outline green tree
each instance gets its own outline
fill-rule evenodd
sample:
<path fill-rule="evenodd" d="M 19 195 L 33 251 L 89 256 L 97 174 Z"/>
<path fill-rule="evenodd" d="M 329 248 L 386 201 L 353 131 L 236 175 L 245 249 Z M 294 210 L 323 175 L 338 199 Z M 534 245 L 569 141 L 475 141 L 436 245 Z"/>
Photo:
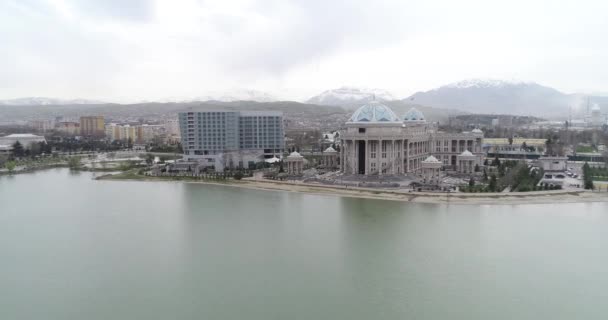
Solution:
<path fill-rule="evenodd" d="M 477 163 L 474 168 L 475 173 L 476 172 L 480 172 L 480 167 Z"/>
<path fill-rule="evenodd" d="M 10 172 L 12 173 L 14 170 L 16 166 L 16 165 L 15 161 L 8 161 L 5 165 L 6 169 Z"/>
<path fill-rule="evenodd" d="M 588 163 L 586 161 L 582 168 L 583 170 L 583 174 L 584 188 L 589 190 L 593 190 L 594 189 L 594 185 L 593 180 L 592 171 Z"/>
<path fill-rule="evenodd" d="M 14 156 L 17 157 L 23 157 L 25 153 L 25 151 L 22 144 L 18 141 L 17 141 L 12 145 L 13 149 L 12 151 Z"/>
<path fill-rule="evenodd" d="M 145 160 L 147 165 L 150 166 L 155 163 L 154 162 L 155 156 L 152 154 L 148 153 L 147 155 L 146 153 Z"/>
<path fill-rule="evenodd" d="M 494 160 L 493 161 L 492 165 L 495 166 L 500 166 L 501 164 L 501 162 L 498 156 L 499 155 L 496 155 Z"/>
<path fill-rule="evenodd" d="M 492 174 L 488 187 L 491 192 L 496 192 L 497 188 L 497 178 L 495 174 Z"/>
<path fill-rule="evenodd" d="M 243 177 L 244 176 L 242 172 L 239 171 L 235 173 L 233 177 L 234 177 L 235 180 L 241 180 Z"/>
<path fill-rule="evenodd" d="M 468 183 L 471 188 L 475 186 L 475 181 L 473 177 L 471 177 Z"/>
<path fill-rule="evenodd" d="M 486 169 L 484 167 L 483 174 L 483 181 L 486 182 L 488 181 L 488 177 Z"/>
<path fill-rule="evenodd" d="M 68 158 L 68 167 L 71 169 L 75 169 L 80 167 L 81 165 L 81 158 L 77 156 L 73 156 Z"/>
<path fill-rule="evenodd" d="M 32 143 L 29 150 L 30 152 L 30 156 L 34 157 L 35 156 L 40 155 L 42 152 L 42 148 L 40 144 L 41 143 Z"/>

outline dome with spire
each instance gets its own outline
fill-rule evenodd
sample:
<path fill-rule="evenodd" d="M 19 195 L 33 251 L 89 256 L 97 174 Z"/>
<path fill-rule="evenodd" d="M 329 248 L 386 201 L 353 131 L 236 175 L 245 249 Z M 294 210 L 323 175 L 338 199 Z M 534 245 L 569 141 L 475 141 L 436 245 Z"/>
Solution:
<path fill-rule="evenodd" d="M 397 122 L 400 120 L 393 111 L 387 106 L 379 102 L 375 101 L 372 101 L 358 108 L 353 114 L 349 120 L 349 122 Z"/>
<path fill-rule="evenodd" d="M 424 114 L 415 108 L 411 108 L 403 117 L 403 121 L 410 122 L 426 122 L 426 118 L 425 118 Z"/>

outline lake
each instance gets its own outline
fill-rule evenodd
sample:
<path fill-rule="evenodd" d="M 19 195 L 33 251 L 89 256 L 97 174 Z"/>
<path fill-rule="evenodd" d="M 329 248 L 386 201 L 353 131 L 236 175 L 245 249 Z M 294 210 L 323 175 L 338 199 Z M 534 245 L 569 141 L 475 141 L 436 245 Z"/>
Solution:
<path fill-rule="evenodd" d="M 608 319 L 608 203 L 529 205 L 434 205 L 256 190 L 175 182 L 93 181 L 94 173 L 73 173 L 66 169 L 54 169 L 35 173 L 0 177 L 0 319 L 405 319 Z"/>

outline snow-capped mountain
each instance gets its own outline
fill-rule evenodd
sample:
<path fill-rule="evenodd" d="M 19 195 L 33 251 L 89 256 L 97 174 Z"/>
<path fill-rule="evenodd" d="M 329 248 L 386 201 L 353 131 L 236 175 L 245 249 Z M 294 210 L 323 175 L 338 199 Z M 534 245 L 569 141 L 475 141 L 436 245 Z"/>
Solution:
<path fill-rule="evenodd" d="M 106 102 L 92 100 L 82 99 L 64 99 L 41 97 L 25 97 L 23 98 L 10 99 L 4 100 L 0 100 L 0 105 L 30 106 L 53 105 L 73 105 L 96 104 L 102 104 Z"/>
<path fill-rule="evenodd" d="M 320 94 L 309 99 L 305 102 L 312 104 L 338 106 L 346 106 L 354 104 L 358 104 L 368 102 L 375 99 L 382 101 L 391 101 L 396 99 L 392 94 L 385 90 L 381 89 L 375 89 L 352 87 L 341 87 L 341 88 L 325 91 Z"/>
<path fill-rule="evenodd" d="M 450 84 L 431 90 L 423 92 L 418 92 L 403 100 L 413 103 L 429 106 L 447 108 L 452 108 L 475 113 L 494 113 L 528 115 L 545 116 L 549 117 L 567 114 L 570 107 L 576 107 L 580 102 L 580 96 L 565 94 L 555 89 L 532 82 L 512 81 L 485 79 L 471 79 Z"/>

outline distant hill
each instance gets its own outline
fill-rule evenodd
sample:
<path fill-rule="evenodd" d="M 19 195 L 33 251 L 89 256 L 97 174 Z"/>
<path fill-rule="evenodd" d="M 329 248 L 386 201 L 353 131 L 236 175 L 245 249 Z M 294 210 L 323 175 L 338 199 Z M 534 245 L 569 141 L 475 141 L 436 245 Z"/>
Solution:
<path fill-rule="evenodd" d="M 227 102 L 215 101 L 195 102 L 163 103 L 155 102 L 147 103 L 125 104 L 65 105 L 43 105 L 3 106 L 0 110 L 0 118 L 10 120 L 19 120 L 51 118 L 56 116 L 75 117 L 75 116 L 100 114 L 109 118 L 134 117 L 154 117 L 192 110 L 253 110 L 272 110 L 281 111 L 288 115 L 306 113 L 322 115 L 333 113 L 347 113 L 343 108 L 306 104 L 289 101 L 267 102 L 241 101 Z"/>
<path fill-rule="evenodd" d="M 341 88 L 329 90 L 323 92 L 307 100 L 307 103 L 312 104 L 334 106 L 346 106 L 359 105 L 372 100 L 386 101 L 397 100 L 392 94 L 385 90 L 381 89 L 375 89 L 351 87 L 341 87 Z"/>
<path fill-rule="evenodd" d="M 4 100 L 0 100 L 0 105 L 28 106 L 34 106 L 57 105 L 74 105 L 97 104 L 102 104 L 106 102 L 92 100 L 82 99 L 62 99 L 42 97 L 25 97 L 23 98 L 10 99 Z"/>
<path fill-rule="evenodd" d="M 442 108 L 452 108 L 473 113 L 494 113 L 524 115 L 531 115 L 545 117 L 563 117 L 568 115 L 571 107 L 575 113 L 581 113 L 586 111 L 587 97 L 581 94 L 565 94 L 555 89 L 532 82 L 522 82 L 495 80 L 485 80 L 473 79 L 450 84 L 431 90 L 423 92 L 418 92 L 403 100 L 411 103 Z M 598 104 L 604 112 L 608 111 L 608 97 L 596 97 L 589 97 L 590 104 Z"/>

